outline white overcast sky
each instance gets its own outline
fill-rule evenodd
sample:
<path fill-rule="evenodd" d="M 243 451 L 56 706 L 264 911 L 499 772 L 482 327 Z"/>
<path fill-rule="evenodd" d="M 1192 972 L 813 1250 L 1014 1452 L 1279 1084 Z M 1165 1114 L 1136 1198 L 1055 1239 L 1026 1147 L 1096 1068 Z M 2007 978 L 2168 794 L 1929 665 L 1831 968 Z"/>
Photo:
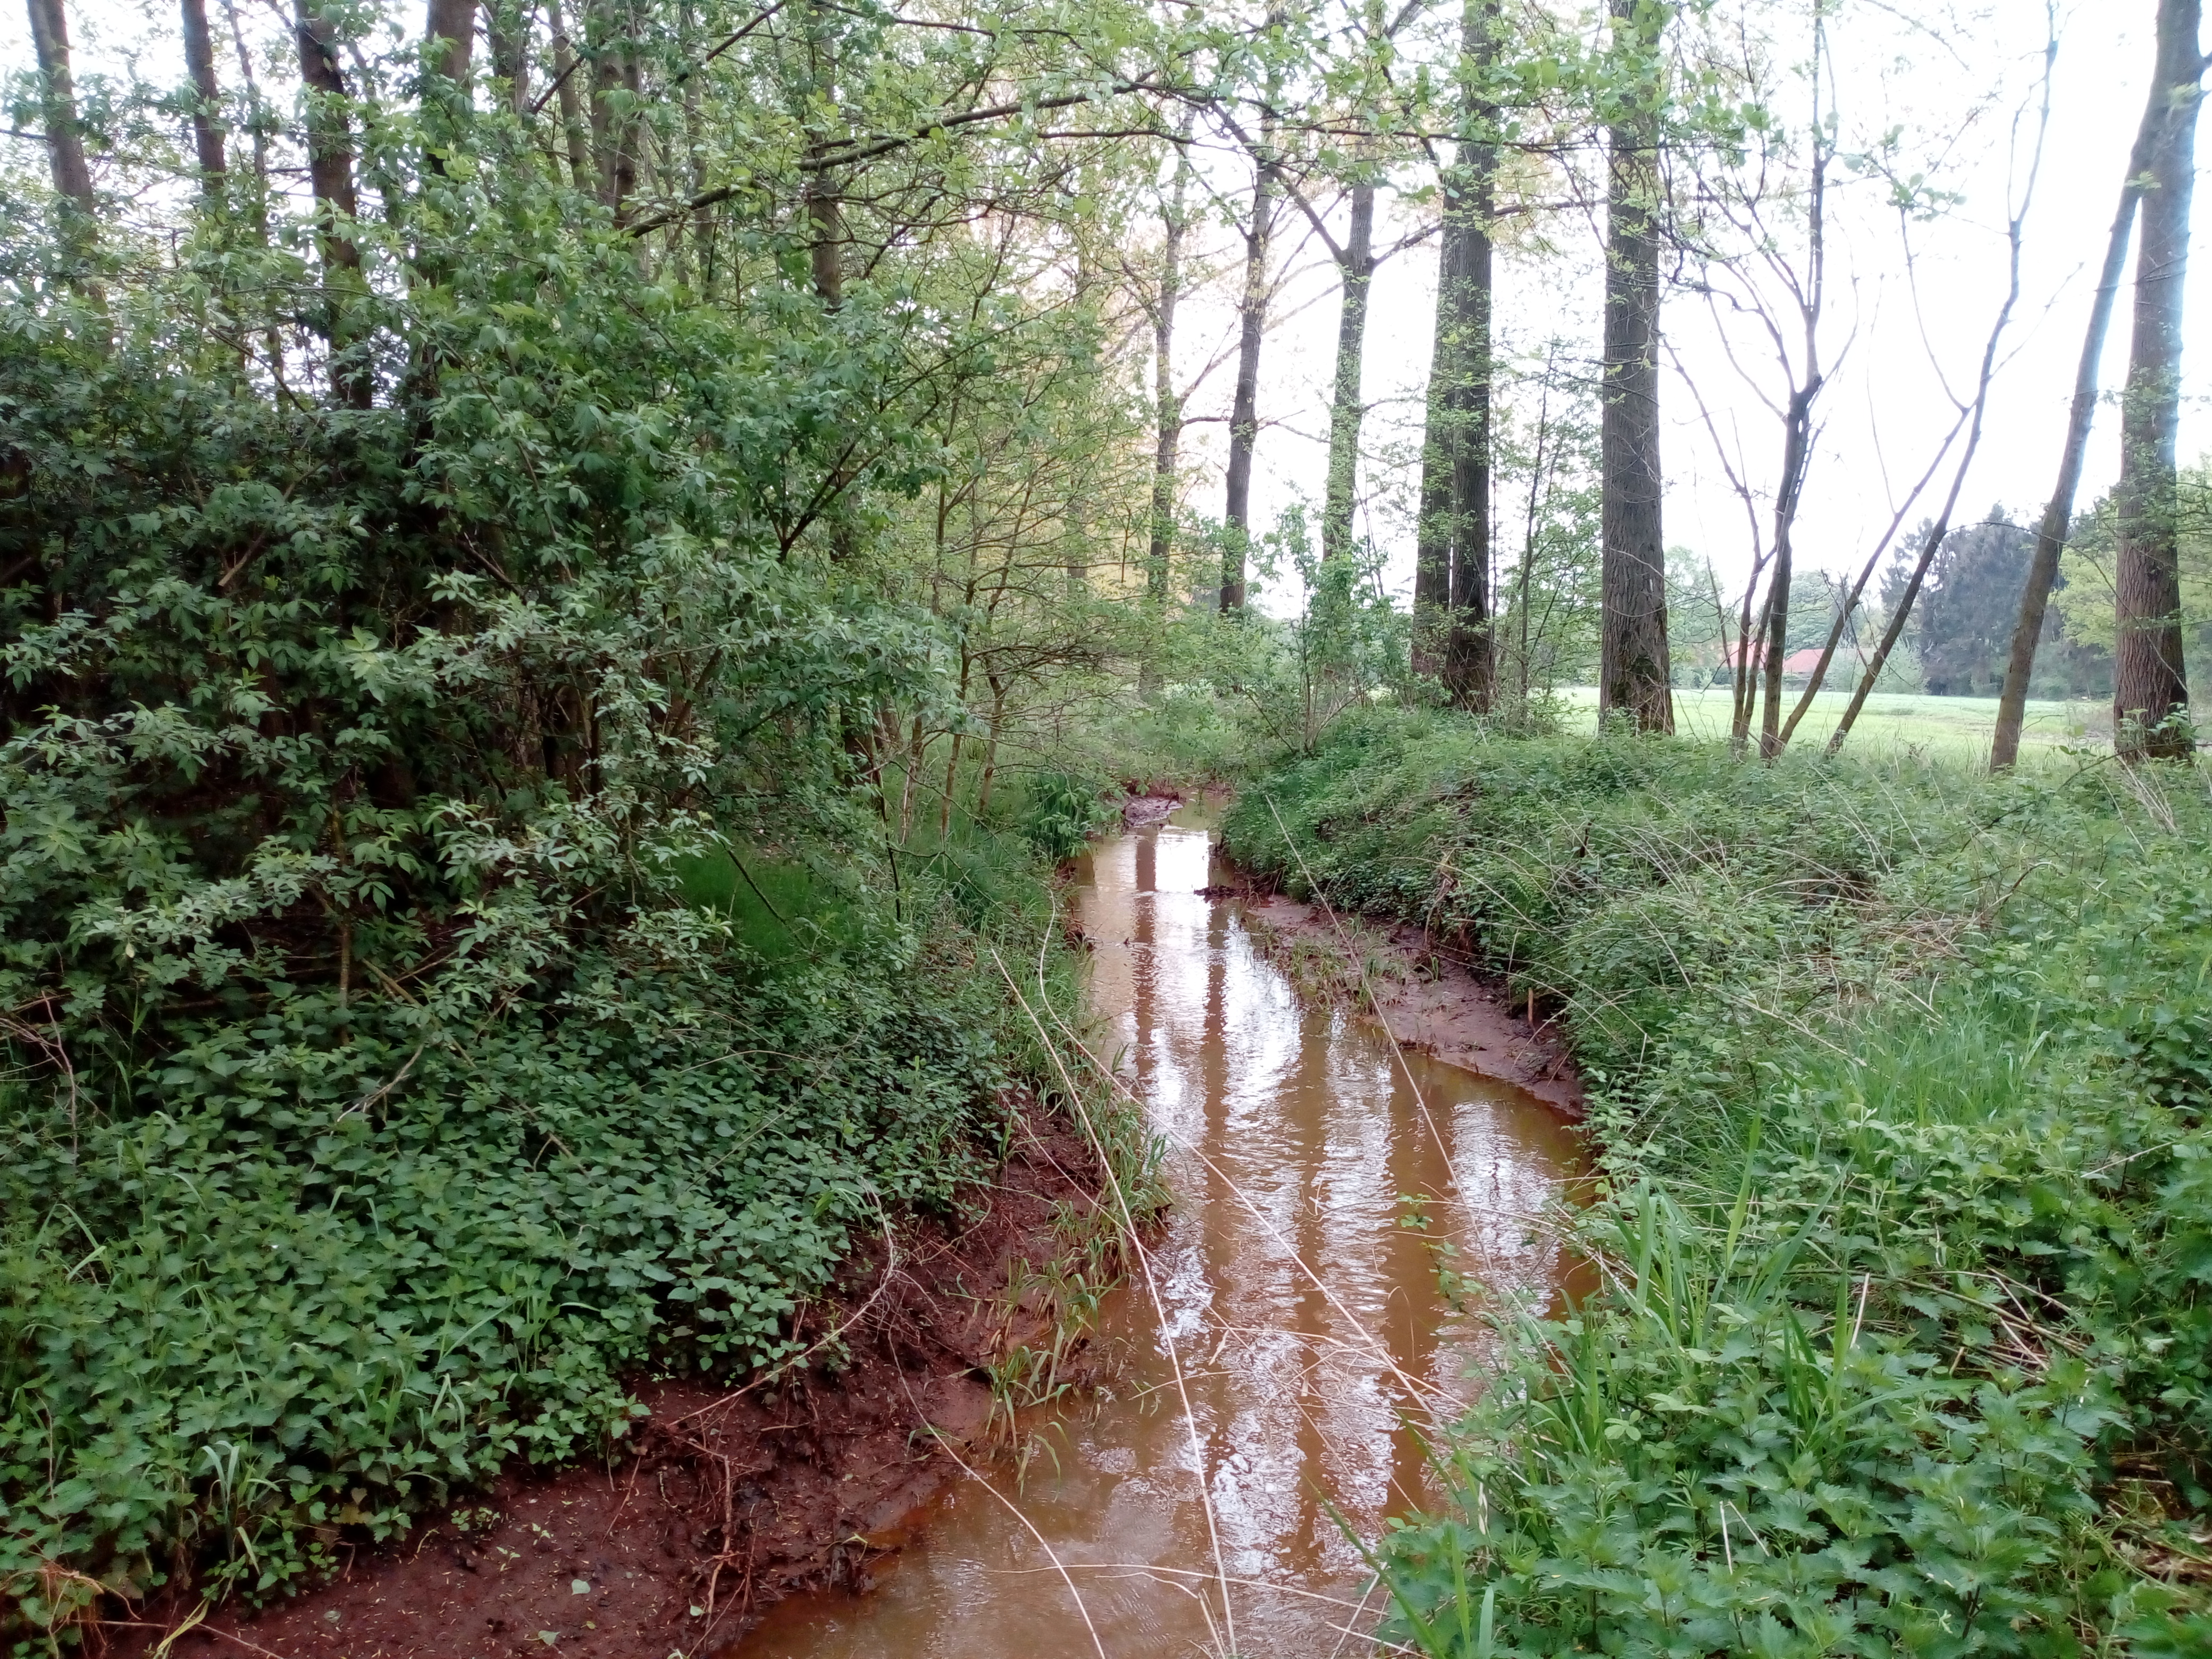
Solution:
<path fill-rule="evenodd" d="M 1832 570 L 1856 567 L 1888 520 L 1897 495 L 1925 465 L 1952 416 L 1929 354 L 1954 385 L 1967 390 L 2003 285 L 2006 199 L 2027 155 L 2010 143 L 2010 113 L 2033 96 L 2046 26 L 2041 0 L 1991 0 L 1954 7 L 1914 0 L 1829 0 L 1843 141 L 1898 126 L 1935 161 L 1934 180 L 1964 199 L 1942 222 L 1917 228 L 1917 299 L 1905 282 L 1896 223 L 1873 185 L 1847 182 L 1836 198 L 1832 343 L 1850 347 L 1821 405 L 1821 432 L 1797 533 L 1801 562 Z M 1961 496 L 1959 517 L 1977 518 L 1995 502 L 2032 514 L 2050 488 L 2095 271 L 2147 86 L 2154 0 L 2060 0 L 2060 40 L 2043 166 L 2027 224 L 2022 289 L 1979 456 Z M 1426 373 L 1436 270 L 1432 241 L 1403 252 L 1377 274 L 1367 354 L 1364 526 L 1389 550 L 1393 586 L 1410 586 L 1411 531 L 1404 514 Z M 1319 496 L 1337 310 L 1334 271 L 1308 247 L 1304 274 L 1288 284 L 1265 358 L 1254 516 L 1262 525 L 1291 499 Z M 1668 541 L 1709 555 L 1725 574 L 1747 566 L 1750 535 L 1686 387 L 1670 369 L 1662 387 Z M 1502 337 L 1528 341 L 1565 332 L 1596 351 L 1601 268 L 1593 224 L 1563 220 L 1551 228 L 1559 254 L 1541 260 L 1501 258 L 1496 313 Z M 1780 447 L 1776 422 L 1734 371 L 1700 301 L 1680 295 L 1668 301 L 1662 325 L 1724 428 L 1737 434 L 1754 475 L 1771 475 Z M 182 76 L 173 4 L 146 0 L 78 0 L 70 7 L 81 75 L 115 70 L 134 55 L 142 74 Z M 1233 324 L 1225 287 L 1187 306 L 1178 355 L 1184 379 L 1223 351 Z M 1218 515 L 1224 425 L 1198 425 L 1188 441 L 1193 507 Z M 2212 386 L 2212 347 L 2186 356 L 2182 452 L 2192 457 L 2212 441 L 2203 396 Z M 2116 476 L 2118 446 L 2110 409 L 2101 410 L 2081 500 L 2091 500 Z M 0 63 L 27 67 L 32 58 L 23 10 L 0 8 Z M 2199 259 L 2190 272 L 2189 322 L 2200 340 L 2212 330 L 2212 274 Z M 1234 365 L 1223 361 L 1191 403 L 1195 415 L 1225 415 Z M 2104 365 L 2108 391 L 2124 370 L 2128 332 L 2124 291 Z M 1735 356 L 1755 365 L 1760 341 L 1739 329 Z M 1240 171 L 1216 163 L 1220 186 L 1242 188 Z"/>

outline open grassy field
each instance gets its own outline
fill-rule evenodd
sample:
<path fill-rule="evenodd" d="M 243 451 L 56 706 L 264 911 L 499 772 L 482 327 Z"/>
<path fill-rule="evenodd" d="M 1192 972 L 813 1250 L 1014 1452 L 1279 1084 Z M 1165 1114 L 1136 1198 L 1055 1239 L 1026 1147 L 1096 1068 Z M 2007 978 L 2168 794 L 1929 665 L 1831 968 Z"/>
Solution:
<path fill-rule="evenodd" d="M 1880 692 L 1869 698 L 1853 729 L 1851 745 L 1879 751 L 1912 750 L 1948 759 L 1987 758 L 1998 705 L 1996 699 Z M 2102 701 L 2032 700 L 2027 706 L 2022 750 L 2049 750 L 2065 744 L 2107 743 L 2111 730 L 2109 705 Z M 1727 687 L 1676 690 L 1677 728 L 1685 735 L 1718 739 L 1728 734 L 1731 702 Z M 1850 701 L 1849 690 L 1824 691 L 1818 696 L 1792 743 L 1825 742 Z M 1598 696 L 1595 687 L 1576 687 L 1559 694 L 1570 709 L 1595 721 Z M 1799 691 L 1790 690 L 1791 707 Z"/>

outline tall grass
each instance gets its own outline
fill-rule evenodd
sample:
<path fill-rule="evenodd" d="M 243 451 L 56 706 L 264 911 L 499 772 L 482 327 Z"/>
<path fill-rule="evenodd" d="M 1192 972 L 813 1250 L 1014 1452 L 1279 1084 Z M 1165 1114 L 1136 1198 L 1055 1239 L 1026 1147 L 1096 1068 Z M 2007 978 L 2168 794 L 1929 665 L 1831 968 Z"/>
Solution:
<path fill-rule="evenodd" d="M 2096 764 L 1992 783 L 1911 757 L 1745 767 L 1709 746 L 1636 740 L 1499 743 L 1445 719 L 1379 714 L 1249 788 L 1226 827 L 1234 854 L 1350 906 L 1422 922 L 1564 1018 L 1592 1088 L 1603 1192 L 1575 1222 L 1601 1287 L 1561 1320 L 1519 1319 L 1507 1370 L 1437 1448 L 1455 1499 L 1376 1542 L 1395 1611 L 1384 1634 L 1434 1654 L 2212 1651 L 2203 1590 L 2212 1330 L 2212 1151 L 2203 1115 L 2212 1074 L 2212 815 L 2196 775 L 2146 781 Z"/>

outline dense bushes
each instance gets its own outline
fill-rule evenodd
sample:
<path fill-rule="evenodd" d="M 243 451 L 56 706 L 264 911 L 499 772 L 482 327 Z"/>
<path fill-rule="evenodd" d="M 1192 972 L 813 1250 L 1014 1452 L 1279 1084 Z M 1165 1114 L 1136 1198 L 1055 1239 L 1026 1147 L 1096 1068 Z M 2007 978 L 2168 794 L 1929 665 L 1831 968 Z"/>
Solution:
<path fill-rule="evenodd" d="M 2195 775 L 2128 777 L 2106 763 L 1990 783 L 1907 761 L 1748 764 L 1673 741 L 1492 743 L 1462 723 L 1370 718 L 1249 792 L 1227 828 L 1239 857 L 1360 907 L 1423 921 L 1562 1012 L 1593 1087 L 1604 1188 L 1580 1224 L 1603 1288 L 1562 1321 L 1524 1320 L 1517 1369 L 1443 1444 L 1456 1501 L 1383 1541 L 1400 1631 L 1434 1653 L 2058 1653 L 2113 1644 L 2144 1653 L 2199 1651 L 2212 1634 L 2197 1600 L 2212 1434 L 2212 1139 L 2203 1121 L 2212 1058 L 2212 818 Z"/>
<path fill-rule="evenodd" d="M 357 298 L 373 397 L 314 398 L 327 358 L 298 317 L 301 258 L 218 217 L 112 263 L 98 290 L 72 289 L 35 237 L 0 243 L 0 1633 L 69 1620 L 103 1588 L 133 1595 L 175 1571 L 270 1591 L 434 1496 L 517 1453 L 548 1459 L 620 1431 L 641 1369 L 758 1362 L 878 1206 L 939 1205 L 996 1149 L 1003 1085 L 1024 1049 L 977 956 L 977 928 L 1014 930 L 1034 956 L 1039 871 L 1024 843 L 984 830 L 904 860 L 877 835 L 884 732 L 951 722 L 945 630 L 854 568 L 863 500 L 896 499 L 928 472 L 906 398 L 985 371 L 894 283 L 828 307 L 780 278 L 704 306 L 675 278 L 641 280 L 635 247 L 521 155 L 435 171 L 437 207 L 389 192 L 385 225 L 360 227 L 379 280 Z M 707 878 L 721 866 L 768 876 L 734 905 Z"/>
<path fill-rule="evenodd" d="M 82 1099 L 74 1125 L 19 1084 L 0 1091 L 0 1403 L 1 1573 L 41 1623 L 100 1582 L 130 1592 L 177 1568 L 267 1592 L 326 1561 L 342 1525 L 386 1536 L 412 1509 L 520 1454 L 542 1462 L 623 1433 L 640 1370 L 748 1367 L 784 1351 L 794 1302 L 823 1286 L 856 1225 L 948 1203 L 958 1182 L 988 1172 L 1005 1127 L 1000 1101 L 1012 1055 L 997 996 L 949 916 L 907 948 L 883 929 L 869 958 L 751 971 L 741 946 L 715 970 L 592 983 L 594 1012 L 505 1018 L 459 1042 L 434 1042 L 373 1010 L 341 1023 L 331 998 L 300 995 L 251 1023 L 206 1025 L 139 1077 L 131 1096 Z"/>

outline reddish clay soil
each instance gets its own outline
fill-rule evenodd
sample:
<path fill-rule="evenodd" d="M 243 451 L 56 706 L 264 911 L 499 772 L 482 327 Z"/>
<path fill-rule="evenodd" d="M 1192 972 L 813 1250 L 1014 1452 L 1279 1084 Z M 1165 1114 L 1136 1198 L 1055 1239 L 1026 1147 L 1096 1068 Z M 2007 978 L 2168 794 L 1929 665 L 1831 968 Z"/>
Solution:
<path fill-rule="evenodd" d="M 100 1627 L 106 1652 L 130 1659 L 153 1655 L 273 1656 L 275 1659 L 478 1659 L 552 1653 L 571 1659 L 693 1659 L 727 1650 L 772 1602 L 801 1588 L 869 1585 L 871 1565 L 900 1545 L 902 1524 L 961 1472 L 939 1438 L 970 1462 L 990 1455 L 991 1392 L 976 1373 L 1016 1343 L 1037 1340 L 1058 1316 L 1024 1273 L 1065 1255 L 1059 1220 L 1090 1210 L 1103 1179 L 1089 1148 L 1066 1125 L 1034 1121 L 996 1184 L 974 1193 L 956 1224 L 919 1224 L 854 1255 L 833 1296 L 800 1315 L 799 1335 L 823 1346 L 815 1363 L 729 1390 L 692 1380 L 643 1384 L 636 1394 L 650 1411 L 624 1461 L 540 1476 L 520 1469 L 429 1516 L 396 1548 L 361 1547 L 334 1581 L 262 1612 L 227 1608 L 177 1635 L 191 1602 Z"/>
<path fill-rule="evenodd" d="M 1376 1004 L 1370 1011 L 1398 1043 L 1469 1071 L 1510 1083 L 1578 1122 L 1585 1114 L 1583 1093 L 1559 1027 L 1537 1007 L 1530 1018 L 1507 1003 L 1502 985 L 1472 973 L 1468 957 L 1411 925 L 1384 926 L 1279 896 L 1243 891 L 1246 921 L 1257 942 L 1279 956 L 1288 955 L 1299 941 L 1309 941 L 1339 964 L 1332 970 L 1340 987 L 1358 985 L 1359 958 L 1373 957 L 1382 971 L 1366 974 Z"/>

